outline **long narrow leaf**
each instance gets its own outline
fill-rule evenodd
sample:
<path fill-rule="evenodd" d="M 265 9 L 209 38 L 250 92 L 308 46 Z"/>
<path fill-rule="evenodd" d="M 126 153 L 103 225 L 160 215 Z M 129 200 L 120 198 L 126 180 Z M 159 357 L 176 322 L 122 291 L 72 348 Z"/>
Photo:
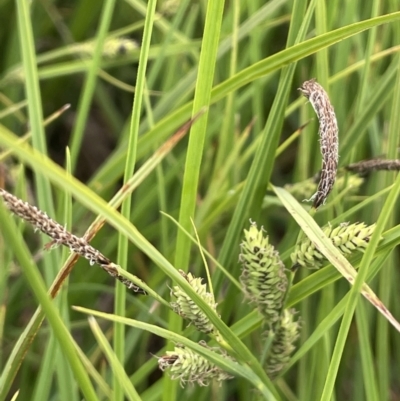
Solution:
<path fill-rule="evenodd" d="M 318 248 L 320 252 L 324 255 L 349 283 L 353 285 L 356 279 L 357 274 L 355 270 L 348 261 L 335 247 L 330 240 L 312 218 L 296 200 L 288 192 L 281 188 L 274 187 L 274 191 L 281 201 L 284 206 L 297 222 L 307 236 Z M 361 292 L 368 301 L 382 313 L 389 322 L 400 332 L 400 324 L 386 308 L 367 284 L 363 283 Z"/>

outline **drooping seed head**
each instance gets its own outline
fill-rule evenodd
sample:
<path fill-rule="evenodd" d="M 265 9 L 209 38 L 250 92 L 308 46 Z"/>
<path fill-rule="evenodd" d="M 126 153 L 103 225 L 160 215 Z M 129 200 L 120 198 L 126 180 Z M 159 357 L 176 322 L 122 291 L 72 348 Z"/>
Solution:
<path fill-rule="evenodd" d="M 331 191 L 335 182 L 339 155 L 338 152 L 338 126 L 335 113 L 328 96 L 326 92 L 321 85 L 317 83 L 315 79 L 305 81 L 299 89 L 301 92 L 310 102 L 317 115 L 319 123 L 320 147 L 322 158 L 322 167 L 320 180 L 318 185 L 317 192 L 309 199 L 314 201 L 313 205 L 316 209 L 320 206 L 325 203 L 327 197 Z"/>
<path fill-rule="evenodd" d="M 317 79 L 313 78 L 309 80 L 304 82 L 303 83 L 298 89 L 305 97 L 309 99 L 312 95 L 313 94 L 317 93 L 318 87 L 319 86 L 316 82 L 316 80 Z"/>

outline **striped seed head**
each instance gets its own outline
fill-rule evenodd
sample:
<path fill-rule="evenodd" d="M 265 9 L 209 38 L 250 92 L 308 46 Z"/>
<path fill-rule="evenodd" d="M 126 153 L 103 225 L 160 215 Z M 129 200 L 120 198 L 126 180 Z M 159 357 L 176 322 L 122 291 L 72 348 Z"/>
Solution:
<path fill-rule="evenodd" d="M 313 78 L 309 80 L 304 82 L 298 89 L 305 97 L 309 99 L 312 94 L 316 92 L 317 89 L 319 89 L 320 85 L 317 83 L 315 78 Z"/>
<path fill-rule="evenodd" d="M 85 238 L 78 237 L 70 232 L 63 226 L 49 217 L 46 213 L 0 188 L 0 196 L 4 201 L 9 210 L 19 217 L 33 225 L 35 229 L 40 231 L 52 238 L 52 241 L 49 246 L 46 246 L 47 249 L 59 245 L 63 245 L 69 248 L 73 252 L 89 260 L 90 265 L 97 264 L 110 275 L 114 278 L 118 280 L 128 288 L 138 293 L 146 294 L 146 292 L 131 281 L 125 278 L 118 272 L 119 266 L 113 263 L 99 251 L 90 245 Z"/>
<path fill-rule="evenodd" d="M 239 259 L 242 264 L 242 273 L 240 279 L 243 286 L 243 290 L 250 301 L 255 303 L 259 311 L 265 318 L 267 322 L 270 326 L 274 325 L 279 319 L 288 283 L 287 277 L 285 273 L 285 268 L 280 258 L 278 253 L 273 246 L 269 244 L 268 236 L 264 237 L 262 227 L 260 231 L 253 222 L 248 230 L 244 230 L 245 236 L 243 243 L 241 245 L 241 251 Z"/>
<path fill-rule="evenodd" d="M 322 156 L 322 166 L 320 179 L 316 193 L 309 199 L 313 201 L 313 207 L 317 209 L 320 206 L 324 204 L 335 183 L 339 155 L 338 150 L 338 126 L 334 109 L 329 99 L 328 95 L 321 85 L 317 83 L 315 79 L 305 81 L 299 89 L 306 98 L 308 99 L 317 115 L 319 123 L 320 149 Z"/>

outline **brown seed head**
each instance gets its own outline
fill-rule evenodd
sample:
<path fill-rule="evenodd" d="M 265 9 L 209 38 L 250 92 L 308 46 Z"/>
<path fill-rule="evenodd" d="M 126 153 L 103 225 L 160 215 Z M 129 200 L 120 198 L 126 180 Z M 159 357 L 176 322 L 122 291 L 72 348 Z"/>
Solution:
<path fill-rule="evenodd" d="M 304 96 L 309 100 L 317 115 L 319 122 L 320 148 L 322 156 L 322 167 L 321 176 L 317 191 L 311 198 L 314 202 L 313 206 L 316 208 L 325 203 L 326 199 L 333 187 L 336 177 L 338 161 L 338 127 L 335 113 L 328 96 L 322 86 L 317 83 L 315 79 L 305 81 L 299 89 Z"/>

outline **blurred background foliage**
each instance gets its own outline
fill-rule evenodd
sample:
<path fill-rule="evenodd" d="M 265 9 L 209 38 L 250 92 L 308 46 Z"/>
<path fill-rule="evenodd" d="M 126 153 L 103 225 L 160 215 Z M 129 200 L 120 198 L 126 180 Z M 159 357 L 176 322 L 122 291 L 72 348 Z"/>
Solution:
<path fill-rule="evenodd" d="M 274 161 L 270 181 L 277 186 L 296 184 L 314 176 L 321 166 L 316 116 L 297 89 L 303 81 L 315 76 L 329 94 L 340 125 L 340 167 L 355 161 L 376 157 L 397 158 L 398 134 L 392 134 L 391 119 L 398 95 L 393 89 L 398 88 L 400 26 L 398 21 L 361 32 L 307 57 L 300 57 L 287 90 L 288 97 L 278 143 L 285 144 Z M 194 220 L 202 245 L 217 259 L 236 206 L 263 135 L 269 135 L 264 128 L 277 94 L 283 66 L 246 84 L 242 84 L 210 106 L 200 174 Z M 104 45 L 95 86 L 73 175 L 108 202 L 122 185 L 132 109 L 147 3 L 141 0 L 116 1 Z M 67 104 L 71 106 L 46 127 L 47 154 L 59 165 L 66 167 L 66 146 L 70 146 L 95 43 L 105 2 L 36 0 L 30 6 L 44 118 Z M 159 0 L 151 39 L 139 133 L 136 170 L 145 163 L 184 120 L 179 112 L 194 96 L 208 1 L 198 0 Z M 213 86 L 226 82 L 240 71 L 287 48 L 290 23 L 300 25 L 304 16 L 292 14 L 297 2 L 281 0 L 234 0 L 225 2 Z M 336 381 L 334 399 L 371 400 L 400 400 L 400 346 L 398 333 L 372 308 L 363 301 L 368 345 L 373 361 L 365 360 L 355 320 L 349 334 Z M 177 227 L 159 212 L 179 218 L 188 139 L 184 138 L 133 193 L 130 221 L 171 263 L 175 260 Z M 221 386 L 176 388 L 169 399 L 163 390 L 163 377 L 152 354 L 161 354 L 165 340 L 144 331 L 126 328 L 123 367 L 143 400 L 179 399 L 250 400 L 260 396 L 244 379 L 234 379 Z M 112 386 L 114 374 L 90 331 L 86 316 L 71 309 L 72 304 L 112 313 L 114 309 L 114 282 L 102 271 L 80 259 L 59 296 L 60 313 L 78 345 L 105 382 Z M 70 374 L 67 362 L 57 362 L 61 352 L 50 338 L 51 328 L 44 322 L 28 350 L 5 400 L 20 390 L 17 400 L 82 400 L 73 378 L 69 389 L 60 376 Z M 0 124 L 20 137 L 30 130 L 15 1 L 3 0 L 0 4 Z M 0 237 L 1 262 L 0 279 L 0 363 L 1 371 L 38 305 L 4 238 Z M 385 197 L 381 196 L 348 216 L 342 214 L 395 182 L 393 173 L 378 172 L 351 184 L 347 175 L 314 217 L 322 227 L 332 220 L 373 223 L 378 219 Z M 282 400 L 320 400 L 338 329 L 337 323 L 276 383 Z M 318 1 L 305 40 L 359 21 L 398 11 L 398 1 Z M 263 202 L 242 219 L 254 219 L 264 227 L 289 269 L 290 255 L 300 229 L 272 192 L 264 188 Z M 341 279 L 306 297 L 296 304 L 302 319 L 301 346 L 348 290 L 348 283 Z M 35 172 L 14 157 L 1 153 L 2 186 L 33 204 L 37 204 L 37 191 L 33 179 Z M 168 301 L 171 282 L 144 252 L 130 244 L 125 269 L 138 276 Z M 394 251 L 395 239 L 382 270 L 371 285 L 395 316 L 400 317 L 398 254 Z M 250 314 L 254 307 L 245 303 L 239 290 L 220 276 L 216 296 L 222 320 L 229 326 Z M 153 299 L 126 293 L 126 316 L 168 328 L 171 323 L 167 308 L 155 306 Z M 44 270 L 42 242 L 29 226 L 18 222 L 35 262 L 41 268 L 48 287 L 69 252 L 54 249 L 60 263 L 52 273 Z M 106 224 L 90 243 L 112 260 L 117 260 L 118 236 L 115 229 Z M 82 236 L 95 216 L 76 201 L 70 213 L 72 232 Z M 263 352 L 262 329 L 255 323 L 242 339 L 257 357 Z M 56 220 L 65 223 L 65 193 L 55 186 L 52 191 Z M 196 245 L 191 246 L 189 270 L 197 276 L 206 277 L 203 261 Z M 239 241 L 224 266 L 236 279 L 240 276 Z M 98 320 L 108 340 L 112 342 L 114 325 Z M 398 225 L 398 210 L 393 210 L 387 230 Z M 303 269 L 297 274 L 296 284 L 312 273 Z M 371 393 L 365 380 L 373 375 L 376 385 Z M 191 326 L 184 334 L 196 340 L 200 339 Z M 296 195 L 299 202 L 313 193 L 313 189 Z M 111 394 L 98 389 L 98 399 L 107 399 Z M 218 270 L 213 261 L 209 261 L 213 278 Z M 274 158 L 275 148 L 265 157 Z M 167 120 L 177 112 L 177 121 Z"/>

